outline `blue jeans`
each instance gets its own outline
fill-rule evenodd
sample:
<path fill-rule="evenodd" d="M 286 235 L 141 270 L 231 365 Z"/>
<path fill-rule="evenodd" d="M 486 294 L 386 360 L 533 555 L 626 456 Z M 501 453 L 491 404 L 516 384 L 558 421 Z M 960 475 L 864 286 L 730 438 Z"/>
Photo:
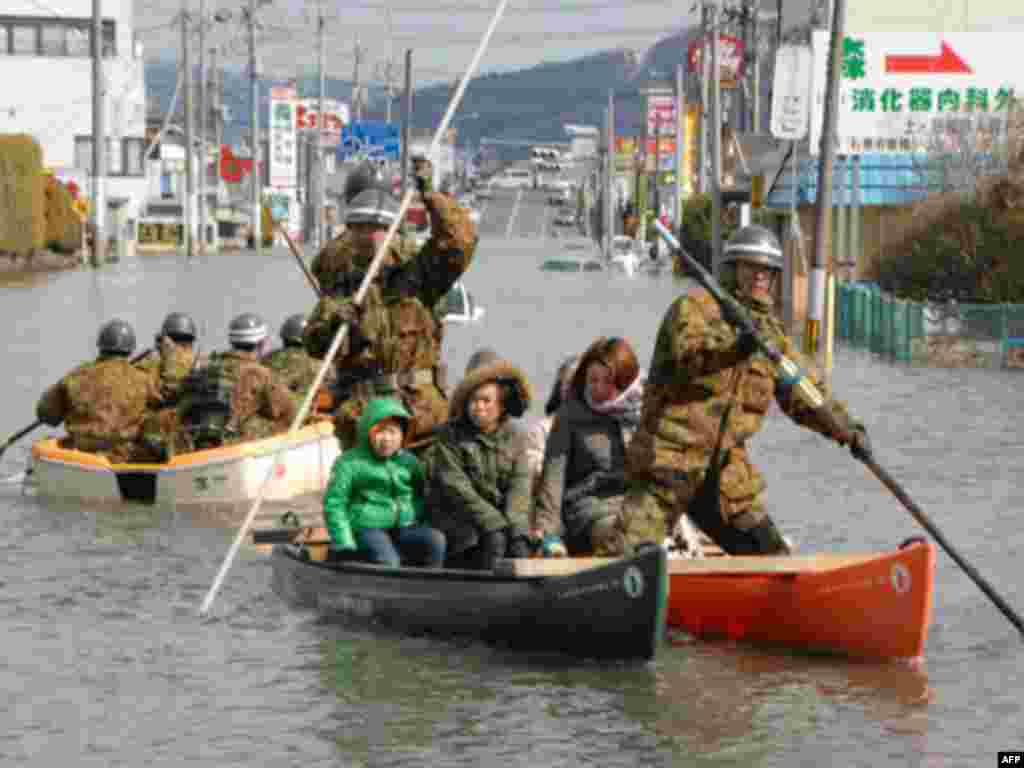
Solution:
<path fill-rule="evenodd" d="M 408 564 L 431 568 L 440 567 L 444 564 L 446 550 L 446 541 L 443 533 L 431 527 L 414 525 L 396 529 L 357 529 L 354 534 L 358 549 L 372 563 L 398 568 L 404 558 Z"/>

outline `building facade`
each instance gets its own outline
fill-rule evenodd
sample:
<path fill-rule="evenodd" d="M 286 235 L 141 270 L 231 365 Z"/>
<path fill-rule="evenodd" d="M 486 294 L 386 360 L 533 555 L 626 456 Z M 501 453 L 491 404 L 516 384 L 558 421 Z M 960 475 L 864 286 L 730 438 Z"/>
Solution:
<path fill-rule="evenodd" d="M 33 136 L 42 147 L 44 164 L 61 180 L 74 180 L 86 195 L 91 196 L 92 150 L 92 123 L 91 0 L 7 0 L 0 9 L 0 79 L 4 84 L 0 105 L 0 133 L 24 133 Z M 147 192 L 145 153 L 145 90 L 141 44 L 135 40 L 132 0 L 103 0 L 103 65 L 107 162 L 105 192 L 108 201 L 107 230 L 110 236 L 134 240 L 136 221 Z"/>

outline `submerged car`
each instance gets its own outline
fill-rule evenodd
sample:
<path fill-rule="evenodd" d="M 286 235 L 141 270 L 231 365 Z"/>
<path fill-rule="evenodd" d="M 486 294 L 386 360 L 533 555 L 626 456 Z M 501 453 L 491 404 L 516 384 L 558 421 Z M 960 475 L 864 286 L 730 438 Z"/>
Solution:
<path fill-rule="evenodd" d="M 566 242 L 558 255 L 547 259 L 540 265 L 541 271 L 562 272 L 583 272 L 587 273 L 602 272 L 606 269 L 603 261 L 598 255 L 593 244 L 589 240 L 578 238 Z"/>

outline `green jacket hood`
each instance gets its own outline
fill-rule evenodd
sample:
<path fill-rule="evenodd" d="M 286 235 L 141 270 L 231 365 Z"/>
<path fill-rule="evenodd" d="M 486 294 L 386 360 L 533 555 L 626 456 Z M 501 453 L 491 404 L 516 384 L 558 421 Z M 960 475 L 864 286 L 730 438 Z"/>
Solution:
<path fill-rule="evenodd" d="M 412 416 L 406 409 L 401 402 L 393 398 L 375 398 L 368 402 L 359 420 L 357 429 L 358 433 L 357 446 L 369 450 L 369 432 L 375 425 L 386 418 L 395 417 L 402 418 L 406 429 Z"/>

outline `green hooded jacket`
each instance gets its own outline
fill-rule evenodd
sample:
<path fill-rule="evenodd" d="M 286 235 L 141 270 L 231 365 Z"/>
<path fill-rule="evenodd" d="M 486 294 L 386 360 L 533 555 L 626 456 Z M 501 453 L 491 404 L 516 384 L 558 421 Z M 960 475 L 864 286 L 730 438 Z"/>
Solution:
<path fill-rule="evenodd" d="M 389 458 L 382 459 L 375 454 L 369 444 L 369 432 L 374 425 L 388 417 L 399 417 L 408 422 L 410 415 L 399 401 L 388 398 L 377 398 L 368 403 L 358 423 L 358 437 L 356 446 L 345 452 L 335 461 L 324 499 L 324 518 L 333 546 L 341 550 L 356 550 L 355 531 L 368 528 L 381 529 L 410 526 L 423 520 L 424 471 L 418 460 L 409 451 L 401 450 Z"/>

